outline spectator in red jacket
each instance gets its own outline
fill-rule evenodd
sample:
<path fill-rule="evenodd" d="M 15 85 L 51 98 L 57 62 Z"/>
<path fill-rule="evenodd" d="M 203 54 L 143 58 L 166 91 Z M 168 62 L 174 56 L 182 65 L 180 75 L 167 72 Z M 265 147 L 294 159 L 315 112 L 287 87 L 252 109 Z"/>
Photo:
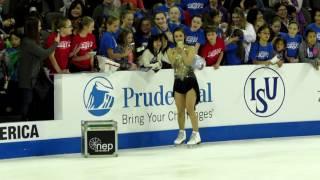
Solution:
<path fill-rule="evenodd" d="M 216 27 L 208 27 L 206 30 L 206 35 L 207 41 L 205 45 L 202 48 L 200 52 L 200 54 L 206 61 L 206 65 L 208 66 L 212 66 L 215 68 L 213 69 L 218 69 L 220 65 L 223 58 L 225 47 L 225 45 L 223 39 L 217 36 L 216 31 Z"/>

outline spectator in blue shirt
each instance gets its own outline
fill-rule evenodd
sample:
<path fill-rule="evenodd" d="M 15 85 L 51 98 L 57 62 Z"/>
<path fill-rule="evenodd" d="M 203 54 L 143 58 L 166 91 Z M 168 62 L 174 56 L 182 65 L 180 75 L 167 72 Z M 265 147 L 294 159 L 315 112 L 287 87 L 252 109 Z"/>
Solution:
<path fill-rule="evenodd" d="M 118 45 L 115 37 L 114 34 L 115 33 L 118 31 L 120 22 L 118 18 L 110 16 L 107 20 L 106 25 L 107 30 L 103 35 L 100 42 L 99 54 L 107 57 L 114 60 L 117 60 L 128 57 L 129 51 L 126 51 L 122 53 L 117 53 L 116 50 Z"/>
<path fill-rule="evenodd" d="M 308 29 L 307 28 L 305 41 L 300 44 L 299 51 L 299 56 L 301 61 L 307 63 L 311 63 L 309 64 L 313 65 L 316 70 L 319 70 L 320 62 L 320 43 L 318 42 L 317 41 L 316 36 L 316 32 L 311 29 Z"/>
<path fill-rule="evenodd" d="M 271 30 L 271 35 L 269 40 L 270 42 L 274 42 L 274 40 L 280 36 L 281 21 L 280 17 L 276 16 L 272 19 L 271 25 L 271 27 L 270 25 L 272 32 Z"/>
<path fill-rule="evenodd" d="M 169 16 L 169 14 L 170 8 L 174 7 L 178 7 L 181 16 L 180 17 L 180 21 L 183 22 L 184 20 L 183 9 L 173 0 L 165 0 L 167 1 L 163 4 L 159 6 L 154 8 L 154 11 L 158 11 L 165 12 L 168 18 Z"/>
<path fill-rule="evenodd" d="M 227 31 L 228 24 L 224 22 L 223 23 L 221 22 L 223 14 L 222 16 L 222 14 L 219 10 L 215 9 L 211 9 L 209 13 L 204 15 L 203 18 L 203 27 L 206 28 L 212 26 L 216 26 L 217 31 L 216 33 L 219 37 L 224 39 L 226 31 Z"/>
<path fill-rule="evenodd" d="M 205 9 L 206 13 L 210 13 L 213 10 L 218 10 L 221 14 L 222 22 L 229 22 L 230 16 L 229 18 L 228 10 L 221 5 L 221 1 L 219 0 L 209 0 L 209 6 L 206 6 Z"/>
<path fill-rule="evenodd" d="M 239 29 L 235 29 L 231 35 L 228 39 L 226 43 L 227 45 L 225 50 L 226 60 L 226 65 L 239 65 L 244 64 L 245 52 L 245 50 L 243 44 L 243 31 Z"/>
<path fill-rule="evenodd" d="M 286 50 L 286 43 L 284 39 L 280 37 L 278 37 L 274 40 L 273 45 L 275 51 L 275 55 L 279 60 L 278 66 L 281 67 L 282 65 L 286 60 L 286 54 L 285 56 Z"/>
<path fill-rule="evenodd" d="M 270 65 L 274 63 L 270 62 L 274 55 L 273 45 L 269 42 L 268 43 L 270 36 L 270 29 L 267 25 L 263 25 L 265 26 L 260 27 L 257 32 L 258 36 L 258 40 L 256 42 L 252 44 L 250 51 L 249 57 L 249 61 L 253 63 L 253 64 L 257 64 Z"/>
<path fill-rule="evenodd" d="M 288 32 L 289 33 L 281 33 L 282 38 L 286 41 L 286 59 L 291 63 L 295 63 L 299 62 L 298 56 L 299 54 L 299 46 L 302 41 L 302 37 L 299 33 L 298 35 L 299 29 L 298 25 L 296 21 L 292 21 L 289 23 Z"/>
<path fill-rule="evenodd" d="M 145 17 L 138 21 L 137 31 L 135 35 L 135 42 L 137 54 L 138 56 L 141 55 L 144 50 L 148 45 L 148 42 L 151 36 L 152 21 L 151 18 L 147 17 Z"/>
<path fill-rule="evenodd" d="M 174 31 L 176 28 L 180 28 L 184 29 L 185 27 L 185 25 L 181 23 L 181 11 L 180 11 L 178 6 L 174 6 L 169 9 L 169 27 L 171 27 Z"/>
<path fill-rule="evenodd" d="M 206 8 L 209 4 L 209 0 L 181 0 L 181 4 L 180 4 L 183 9 L 188 11 L 190 13 L 191 17 L 195 16 L 196 15 L 200 15 L 204 13 L 205 11 L 205 6 Z"/>
<path fill-rule="evenodd" d="M 170 28 L 169 24 L 168 24 L 166 16 L 164 12 L 156 12 L 154 16 L 154 21 L 155 25 L 152 27 L 151 31 L 151 35 L 155 35 L 164 34 L 167 36 L 169 43 L 173 44 L 173 37 L 172 33 L 173 31 L 173 27 Z"/>
<path fill-rule="evenodd" d="M 311 29 L 315 32 L 316 32 L 317 41 L 320 42 L 320 10 L 315 10 L 314 16 L 314 20 L 315 22 L 311 24 L 308 25 L 306 29 L 306 30 Z"/>
<path fill-rule="evenodd" d="M 191 27 L 187 27 L 185 30 L 186 40 L 185 38 L 185 43 L 188 45 L 195 46 L 196 50 L 198 50 L 202 44 L 203 45 L 204 45 L 206 41 L 204 32 L 202 28 L 201 29 L 202 23 L 202 18 L 199 16 L 194 16 L 192 19 Z"/>

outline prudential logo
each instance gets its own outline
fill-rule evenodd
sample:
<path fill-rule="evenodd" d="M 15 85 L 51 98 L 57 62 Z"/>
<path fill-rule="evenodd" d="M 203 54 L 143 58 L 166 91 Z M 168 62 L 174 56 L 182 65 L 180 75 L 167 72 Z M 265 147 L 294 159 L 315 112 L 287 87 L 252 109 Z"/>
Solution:
<path fill-rule="evenodd" d="M 108 113 L 113 105 L 114 103 L 114 97 L 110 95 L 110 93 L 113 89 L 113 87 L 109 80 L 103 77 L 95 77 L 88 82 L 84 90 L 83 99 L 85 108 L 89 111 L 88 112 L 95 116 L 102 116 Z"/>
<path fill-rule="evenodd" d="M 284 101 L 285 97 L 285 85 L 283 80 L 279 73 L 272 69 L 267 67 L 263 67 L 255 70 L 250 74 L 245 83 L 244 92 L 244 98 L 247 106 L 250 111 L 255 115 L 261 117 L 268 117 L 274 115 L 281 107 Z"/>

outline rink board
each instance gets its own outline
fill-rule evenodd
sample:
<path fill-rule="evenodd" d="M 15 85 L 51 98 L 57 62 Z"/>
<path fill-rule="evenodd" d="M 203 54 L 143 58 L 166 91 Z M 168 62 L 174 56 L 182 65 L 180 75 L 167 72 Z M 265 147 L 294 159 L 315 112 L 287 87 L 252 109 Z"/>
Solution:
<path fill-rule="evenodd" d="M 55 121 L 50 121 L 0 124 L 0 158 L 8 158 L 67 153 L 80 153 L 81 120 L 114 120 L 118 122 L 119 136 L 119 149 L 168 145 L 172 143 L 177 134 L 177 117 L 172 93 L 173 75 L 172 70 L 162 70 L 157 73 L 149 72 L 118 72 L 107 74 L 95 73 L 85 74 L 59 75 L 55 77 Z M 279 68 L 274 66 L 270 67 L 254 66 L 221 67 L 217 71 L 210 67 L 196 73 L 200 88 L 201 102 L 197 107 L 200 130 L 203 142 L 278 137 L 316 135 L 320 135 L 320 82 L 320 72 L 315 70 L 308 64 L 289 64 Z M 185 124 L 189 134 L 191 125 L 188 119 Z"/>
<path fill-rule="evenodd" d="M 246 125 L 229 126 L 219 127 L 211 127 L 201 128 L 200 130 L 203 142 L 225 141 L 232 140 L 252 139 L 261 138 L 271 138 L 280 137 L 299 136 L 320 135 L 320 121 L 313 121 L 311 122 L 301 122 L 281 123 Z M 39 140 L 35 139 L 25 141 L 25 140 L 9 142 L 5 142 L 0 143 L 0 159 L 23 157 L 48 155 L 74 153 L 81 153 L 81 137 L 67 137 L 65 138 L 52 138 Z M 173 140 L 177 134 L 176 130 L 165 130 L 167 131 L 144 132 L 140 132 L 119 134 L 119 149 L 132 148 L 146 147 L 168 145 L 172 145 Z M 190 134 L 190 128 L 186 133 Z M 2 123 L 0 127 L 4 127 Z M 56 130 L 58 134 L 60 132 Z M 121 157 L 121 152 L 119 154 Z"/>

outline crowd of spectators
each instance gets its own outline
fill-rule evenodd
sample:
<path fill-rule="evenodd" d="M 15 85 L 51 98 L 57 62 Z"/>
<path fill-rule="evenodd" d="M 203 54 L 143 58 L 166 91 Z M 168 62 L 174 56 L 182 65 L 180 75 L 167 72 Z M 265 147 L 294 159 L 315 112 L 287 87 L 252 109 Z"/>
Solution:
<path fill-rule="evenodd" d="M 177 28 L 182 28 L 186 35 L 185 44 L 194 47 L 196 52 L 206 61 L 206 66 L 212 66 L 216 71 L 221 66 L 251 64 L 275 65 L 281 67 L 283 63 L 309 63 L 318 71 L 320 63 L 320 0 L 150 0 L 4 0 L 0 0 L 0 65 L 0 115 L 21 115 L 22 120 L 53 119 L 53 92 L 52 75 L 58 73 L 95 72 L 100 70 L 96 55 L 107 57 L 120 65 L 119 70 L 131 71 L 148 70 L 156 72 L 162 69 L 172 68 L 167 56 L 168 49 L 174 47 L 172 32 Z"/>

